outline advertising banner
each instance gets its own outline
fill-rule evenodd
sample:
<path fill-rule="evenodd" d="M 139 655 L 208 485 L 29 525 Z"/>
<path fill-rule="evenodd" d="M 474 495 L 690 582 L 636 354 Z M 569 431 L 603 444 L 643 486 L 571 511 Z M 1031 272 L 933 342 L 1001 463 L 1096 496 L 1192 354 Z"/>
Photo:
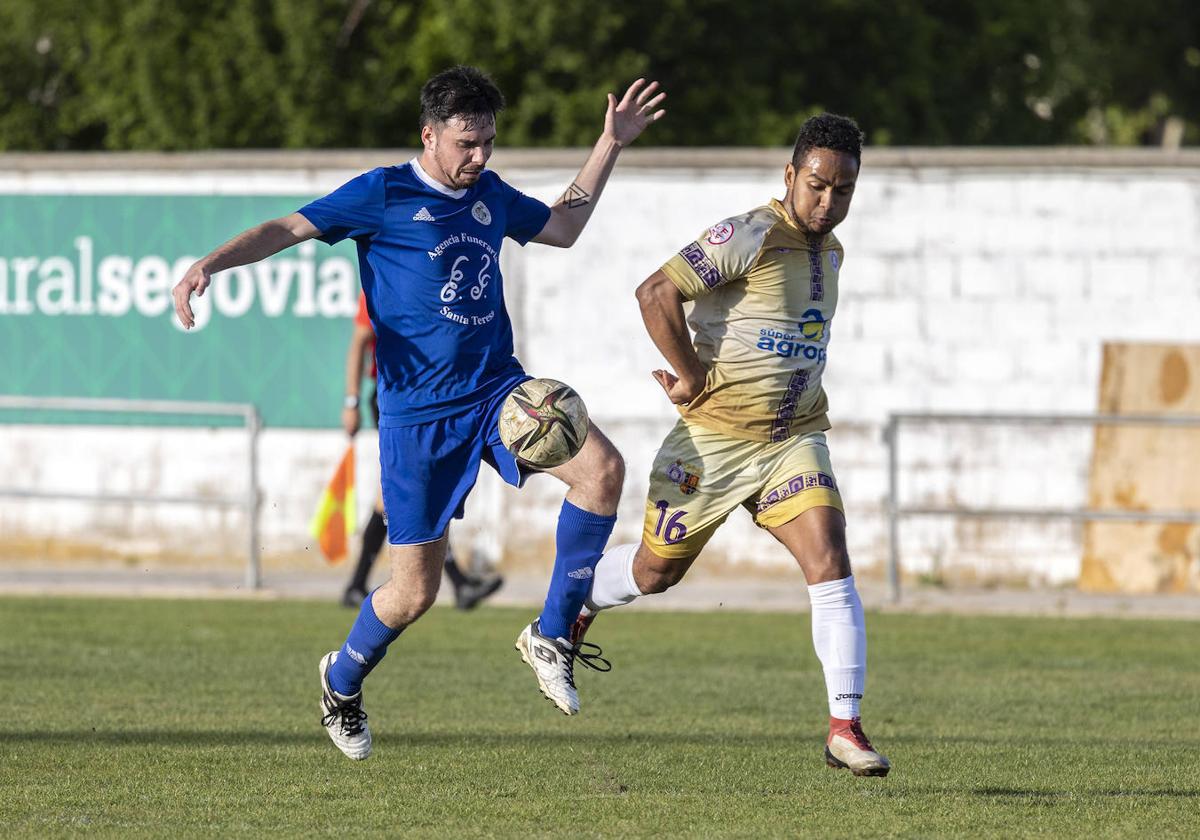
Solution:
<path fill-rule="evenodd" d="M 351 241 L 331 248 L 313 240 L 256 264 L 219 273 L 203 297 L 193 299 L 197 326 L 186 332 L 175 318 L 170 290 L 197 258 L 248 227 L 294 211 L 309 199 L 297 196 L 163 195 L 0 195 L 0 393 L 13 395 L 166 399 L 254 403 L 268 427 L 326 428 L 339 426 L 345 354 L 358 294 L 357 258 Z M 52 422 L 66 418 L 45 413 L 20 419 Z M 212 425 L 211 419 L 199 418 L 168 421 Z M 13 421 L 14 411 L 0 419 Z"/>

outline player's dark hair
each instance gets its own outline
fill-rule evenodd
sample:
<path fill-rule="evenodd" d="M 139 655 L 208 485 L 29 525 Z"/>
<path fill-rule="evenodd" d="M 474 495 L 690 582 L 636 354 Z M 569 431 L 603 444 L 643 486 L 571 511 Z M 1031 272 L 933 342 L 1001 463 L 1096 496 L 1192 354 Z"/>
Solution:
<path fill-rule="evenodd" d="M 815 148 L 823 148 L 845 153 L 853 156 L 857 163 L 861 163 L 861 152 L 864 135 L 854 120 L 848 117 L 828 113 L 824 113 L 809 118 L 803 124 L 798 134 L 793 151 L 792 160 L 793 167 L 799 167 L 808 151 Z"/>
<path fill-rule="evenodd" d="M 423 85 L 420 96 L 421 111 L 420 126 L 444 123 L 454 117 L 464 120 L 468 128 L 474 128 L 478 123 L 493 119 L 505 106 L 504 97 L 489 76 L 476 67 L 459 65 L 441 72 L 431 78 Z"/>

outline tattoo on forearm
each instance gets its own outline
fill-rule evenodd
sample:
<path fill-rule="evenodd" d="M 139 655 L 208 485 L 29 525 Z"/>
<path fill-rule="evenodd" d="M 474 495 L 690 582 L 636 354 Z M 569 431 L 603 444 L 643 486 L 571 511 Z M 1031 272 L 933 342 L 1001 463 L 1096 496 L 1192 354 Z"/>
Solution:
<path fill-rule="evenodd" d="M 576 183 L 572 183 L 560 199 L 560 203 L 564 204 L 570 209 L 575 209 L 584 206 L 589 203 L 592 196 Z"/>

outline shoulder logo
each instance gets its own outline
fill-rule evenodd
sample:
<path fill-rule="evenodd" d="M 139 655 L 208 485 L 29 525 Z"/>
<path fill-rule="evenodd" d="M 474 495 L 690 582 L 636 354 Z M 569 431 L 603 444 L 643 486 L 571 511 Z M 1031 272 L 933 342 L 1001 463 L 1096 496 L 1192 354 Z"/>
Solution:
<path fill-rule="evenodd" d="M 412 220 L 415 221 L 419 221 L 432 222 L 437 220 L 435 218 L 426 207 L 422 206 L 418 212 L 413 215 Z"/>
<path fill-rule="evenodd" d="M 474 219 L 483 225 L 487 225 L 491 223 L 492 217 L 488 208 L 482 201 L 477 201 L 472 207 L 471 212 Z"/>
<path fill-rule="evenodd" d="M 728 241 L 732 237 L 734 230 L 734 225 L 730 222 L 722 222 L 711 227 L 708 233 L 707 242 L 712 245 L 721 245 Z"/>
<path fill-rule="evenodd" d="M 832 267 L 835 271 L 839 269 L 840 261 L 839 255 L 837 251 L 830 251 L 830 262 Z"/>

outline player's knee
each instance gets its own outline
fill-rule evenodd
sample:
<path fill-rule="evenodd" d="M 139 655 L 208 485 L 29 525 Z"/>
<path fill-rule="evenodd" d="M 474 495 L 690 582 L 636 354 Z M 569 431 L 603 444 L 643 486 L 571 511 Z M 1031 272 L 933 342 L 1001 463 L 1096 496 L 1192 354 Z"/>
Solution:
<path fill-rule="evenodd" d="M 637 578 L 638 587 L 645 594 L 656 594 L 664 592 L 679 581 L 681 577 L 667 570 L 648 570 L 644 575 Z"/>
<path fill-rule="evenodd" d="M 809 577 L 813 583 L 838 580 L 848 577 L 851 573 L 850 560 L 845 547 L 833 546 L 828 546 L 810 556 L 808 566 Z"/>
<path fill-rule="evenodd" d="M 670 561 L 656 557 L 644 560 L 640 555 L 634 562 L 634 578 L 639 590 L 644 594 L 655 594 L 664 592 L 682 579 L 688 568 L 689 563 Z"/>
<path fill-rule="evenodd" d="M 625 465 L 622 456 L 614 450 L 604 454 L 593 477 L 598 491 L 607 498 L 616 499 L 620 497 L 625 475 Z"/>

